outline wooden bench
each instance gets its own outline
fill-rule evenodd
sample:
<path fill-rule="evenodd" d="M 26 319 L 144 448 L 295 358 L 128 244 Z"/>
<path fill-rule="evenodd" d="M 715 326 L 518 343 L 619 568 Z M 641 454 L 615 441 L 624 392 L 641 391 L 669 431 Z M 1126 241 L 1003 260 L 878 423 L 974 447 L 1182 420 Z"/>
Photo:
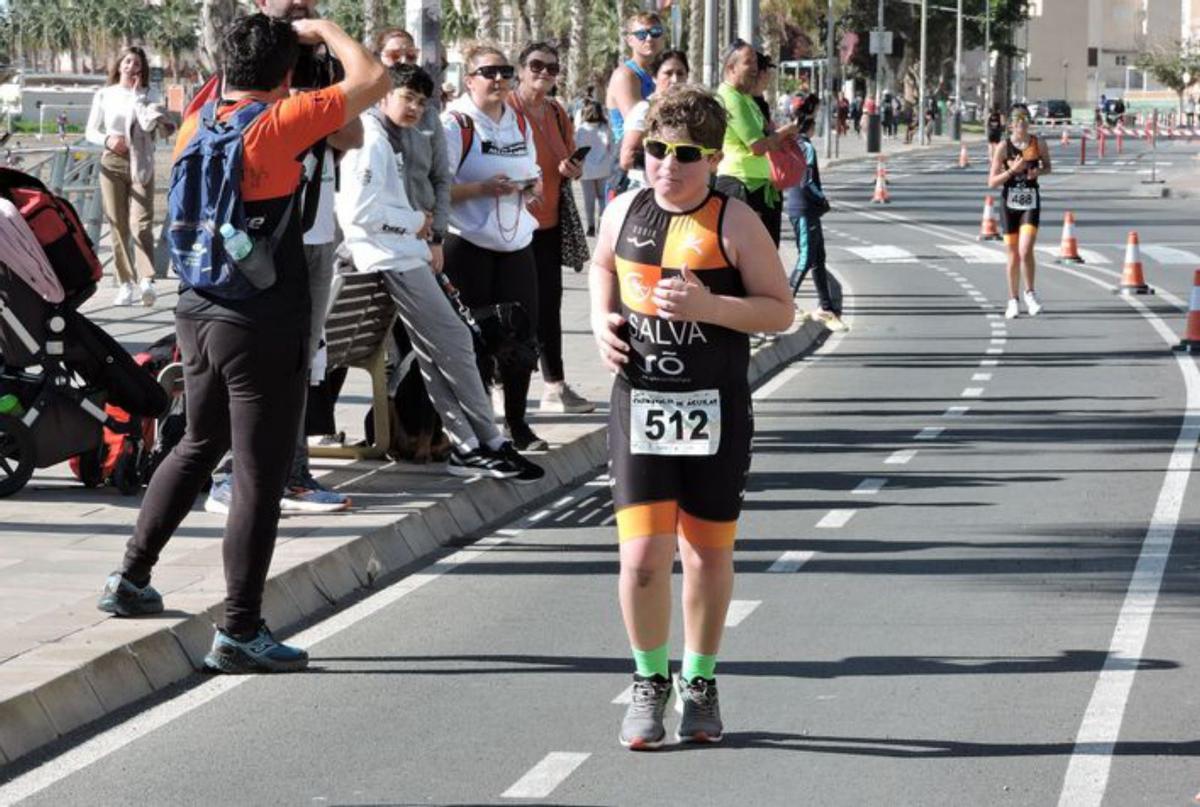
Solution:
<path fill-rule="evenodd" d="M 328 370 L 345 367 L 364 369 L 371 376 L 374 431 L 374 440 L 370 444 L 355 446 L 313 446 L 309 448 L 309 456 L 329 458 L 374 459 L 385 457 L 391 441 L 390 406 L 386 373 L 386 341 L 397 315 L 395 305 L 379 274 L 344 271 L 340 261 L 332 283 L 331 299 L 325 330 Z"/>

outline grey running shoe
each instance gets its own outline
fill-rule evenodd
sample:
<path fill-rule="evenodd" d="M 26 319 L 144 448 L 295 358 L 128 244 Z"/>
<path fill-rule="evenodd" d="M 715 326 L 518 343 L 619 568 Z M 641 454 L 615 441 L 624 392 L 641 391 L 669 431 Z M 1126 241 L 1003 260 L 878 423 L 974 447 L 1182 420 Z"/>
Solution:
<path fill-rule="evenodd" d="M 241 641 L 220 629 L 216 632 L 211 650 L 204 658 L 205 667 L 212 672 L 232 674 L 245 674 L 301 671 L 307 667 L 309 658 L 305 650 L 276 641 L 263 621 L 255 636 L 246 641 Z"/>
<path fill-rule="evenodd" d="M 97 605 L 99 610 L 123 617 L 131 617 L 158 614 L 164 610 L 162 595 L 148 584 L 140 588 L 125 578 L 120 572 L 114 572 L 107 578 L 105 586 Z"/>
<path fill-rule="evenodd" d="M 723 734 L 723 726 L 720 714 L 718 693 L 715 679 L 710 680 L 697 676 L 688 684 L 681 678 L 677 679 L 676 686 L 678 697 L 677 708 L 681 709 L 682 716 L 676 735 L 679 742 L 712 743 L 721 742 Z"/>
<path fill-rule="evenodd" d="M 632 750 L 651 750 L 659 748 L 665 740 L 666 733 L 663 723 L 664 714 L 671 695 L 671 680 L 658 675 L 643 677 L 635 674 L 631 702 L 623 719 L 619 743 Z"/>

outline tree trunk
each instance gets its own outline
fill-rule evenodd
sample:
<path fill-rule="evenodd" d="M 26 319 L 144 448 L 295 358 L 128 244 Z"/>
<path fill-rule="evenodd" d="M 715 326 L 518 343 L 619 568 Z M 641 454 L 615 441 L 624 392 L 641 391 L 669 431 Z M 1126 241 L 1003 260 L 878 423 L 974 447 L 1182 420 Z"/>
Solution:
<path fill-rule="evenodd" d="M 371 36 L 387 24 L 387 8 L 384 0 L 363 0 L 363 36 L 364 42 L 368 42 Z"/>
<path fill-rule="evenodd" d="M 702 75 L 704 52 L 705 14 L 704 13 L 704 0 L 688 0 L 687 5 L 688 19 L 687 42 L 687 50 L 692 72 L 690 80 L 698 83 L 704 79 Z"/>
<path fill-rule="evenodd" d="M 530 41 L 541 41 L 546 38 L 546 31 L 545 22 L 547 9 L 545 0 L 528 0 L 528 2 L 520 4 L 522 8 L 528 8 L 529 12 L 529 27 Z"/>
<path fill-rule="evenodd" d="M 497 0 L 473 0 L 475 8 L 475 14 L 478 24 L 477 32 L 480 39 L 494 42 L 498 37 L 498 17 Z"/>
<path fill-rule="evenodd" d="M 574 0 L 569 34 L 568 69 L 569 93 L 571 98 L 581 97 L 586 86 L 590 79 L 590 67 L 588 55 L 588 19 L 592 0 Z"/>
<path fill-rule="evenodd" d="M 219 65 L 219 52 L 222 33 L 230 22 L 236 17 L 238 9 L 237 0 L 201 0 L 200 16 L 201 20 L 201 38 L 200 57 L 205 68 L 211 72 L 216 71 Z"/>

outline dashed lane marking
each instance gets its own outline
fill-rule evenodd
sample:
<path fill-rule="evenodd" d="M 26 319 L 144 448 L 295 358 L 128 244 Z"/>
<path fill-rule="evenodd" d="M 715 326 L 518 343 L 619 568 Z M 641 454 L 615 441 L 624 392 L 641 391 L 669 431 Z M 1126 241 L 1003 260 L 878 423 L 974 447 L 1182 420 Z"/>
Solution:
<path fill-rule="evenodd" d="M 972 381 L 982 381 L 984 382 L 991 381 L 993 377 L 993 373 L 975 373 L 972 377 Z"/>
<path fill-rule="evenodd" d="M 1002 355 L 1004 352 L 1003 348 L 995 347 L 997 348 L 989 348 L 985 350 L 985 355 Z"/>
<path fill-rule="evenodd" d="M 783 553 L 766 571 L 770 573 L 789 573 L 797 571 L 807 563 L 816 553 L 812 551 L 790 550 Z"/>
<path fill-rule="evenodd" d="M 546 798 L 584 762 L 590 757 L 591 753 L 565 752 L 553 752 L 548 754 L 529 771 L 500 796 L 501 798 L 518 799 L 539 799 Z"/>
<path fill-rule="evenodd" d="M 761 601 L 739 600 L 731 600 L 725 619 L 725 627 L 730 628 L 736 627 L 740 624 L 761 605 Z"/>
<path fill-rule="evenodd" d="M 970 408 L 969 406 L 964 406 L 958 405 L 956 406 L 950 406 L 943 414 L 943 418 L 960 418 L 966 415 Z"/>
<path fill-rule="evenodd" d="M 998 250 L 981 245 L 965 244 L 938 244 L 937 248 L 951 253 L 957 256 L 968 264 L 1004 264 L 1007 259 L 1004 253 Z"/>
<path fill-rule="evenodd" d="M 914 435 L 913 440 L 935 440 L 945 431 L 945 427 L 924 427 Z"/>
<path fill-rule="evenodd" d="M 995 367 L 999 366 L 999 360 L 993 359 L 983 359 L 980 363 L 980 367 Z"/>
<path fill-rule="evenodd" d="M 885 478 L 869 477 L 863 479 L 859 484 L 851 493 L 854 495 L 875 495 L 886 485 L 888 480 Z"/>
<path fill-rule="evenodd" d="M 886 464 L 907 464 L 917 455 L 918 451 L 914 449 L 903 449 L 895 452 L 888 457 L 884 462 Z"/>
<path fill-rule="evenodd" d="M 984 392 L 984 387 L 970 387 L 963 390 L 960 397 L 967 398 L 981 398 Z"/>
<path fill-rule="evenodd" d="M 853 509 L 832 509 L 814 526 L 824 529 L 836 529 L 844 527 L 851 519 L 855 515 L 857 511 Z"/>

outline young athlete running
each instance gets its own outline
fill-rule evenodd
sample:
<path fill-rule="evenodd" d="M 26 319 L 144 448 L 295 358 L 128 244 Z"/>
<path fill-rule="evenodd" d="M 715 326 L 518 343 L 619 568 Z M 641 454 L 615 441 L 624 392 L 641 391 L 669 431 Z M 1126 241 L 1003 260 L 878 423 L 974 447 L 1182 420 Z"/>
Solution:
<path fill-rule="evenodd" d="M 784 270 L 770 235 L 750 206 L 709 189 L 709 180 L 720 161 L 726 115 L 720 102 L 702 87 L 675 87 L 651 105 L 644 144 L 648 187 L 619 196 L 604 213 L 590 276 L 592 326 L 604 364 L 617 375 L 612 392 L 609 425 L 610 470 L 620 546 L 619 598 L 635 664 L 633 698 L 622 725 L 619 742 L 632 749 L 657 749 L 665 739 L 663 715 L 673 687 L 668 660 L 672 566 L 678 544 L 683 570 L 684 658 L 677 686 L 683 715 L 676 735 L 681 741 L 718 742 L 723 734 L 714 670 L 733 583 L 733 543 L 750 461 L 752 410 L 747 377 L 750 332 L 786 330 L 795 314 Z"/>
<path fill-rule="evenodd" d="M 1005 313 L 1007 319 L 1017 318 L 1019 311 L 1020 278 L 1024 276 L 1024 301 L 1029 316 L 1037 316 L 1043 309 L 1034 288 L 1035 272 L 1035 243 L 1040 219 L 1041 201 L 1038 177 L 1051 173 L 1051 158 L 1044 140 L 1029 133 L 1030 110 L 1023 104 L 1013 105 L 1010 116 L 1010 135 L 996 149 L 992 159 L 988 186 L 1003 188 L 1001 222 L 1007 250 L 1007 273 L 1009 297 Z"/>

